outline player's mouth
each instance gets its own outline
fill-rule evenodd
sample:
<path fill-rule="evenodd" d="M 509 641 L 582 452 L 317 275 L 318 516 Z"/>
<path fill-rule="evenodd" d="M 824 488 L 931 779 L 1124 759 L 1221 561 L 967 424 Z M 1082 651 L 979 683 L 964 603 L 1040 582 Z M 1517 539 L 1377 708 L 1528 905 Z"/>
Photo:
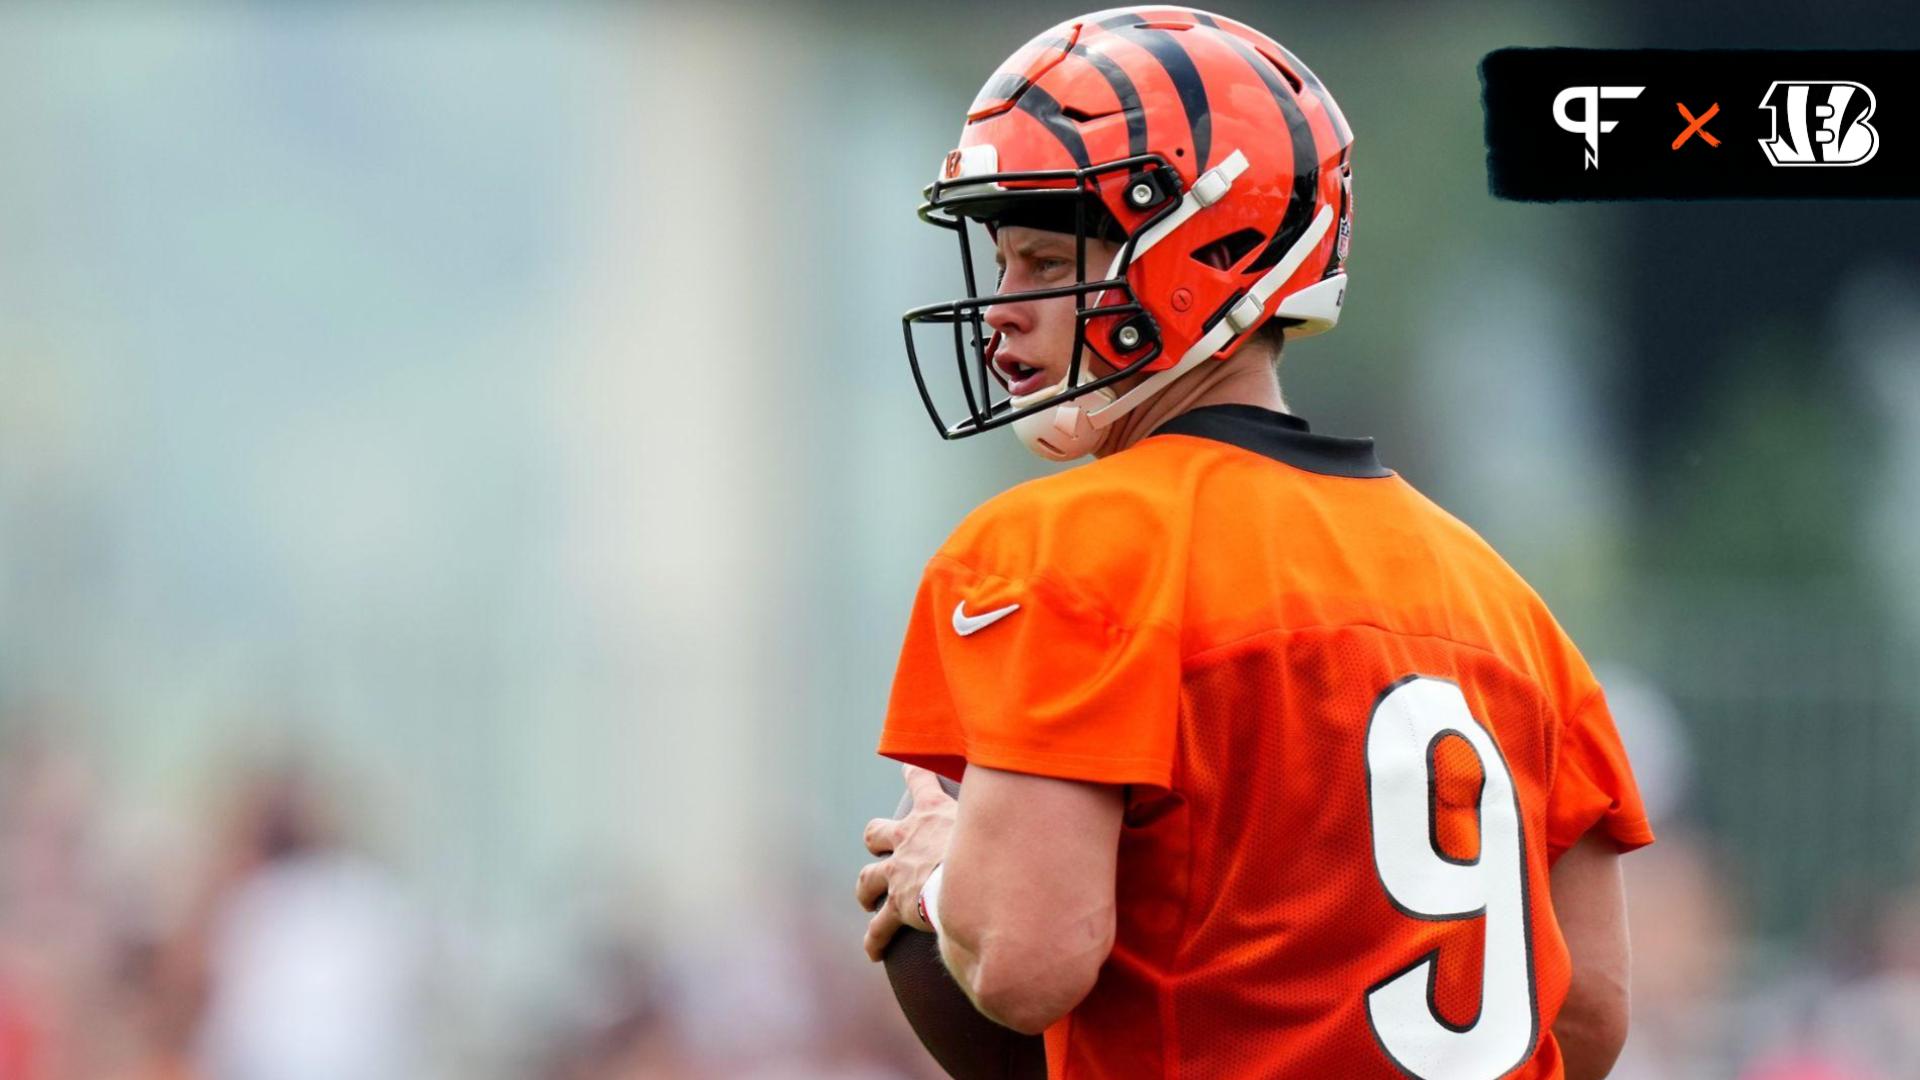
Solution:
<path fill-rule="evenodd" d="M 1015 397 L 1033 393 L 1046 387 L 1056 380 L 1050 377 L 1046 369 L 1026 364 L 1017 358 L 1002 354 L 994 359 L 995 365 L 1006 380 L 1008 392 Z"/>

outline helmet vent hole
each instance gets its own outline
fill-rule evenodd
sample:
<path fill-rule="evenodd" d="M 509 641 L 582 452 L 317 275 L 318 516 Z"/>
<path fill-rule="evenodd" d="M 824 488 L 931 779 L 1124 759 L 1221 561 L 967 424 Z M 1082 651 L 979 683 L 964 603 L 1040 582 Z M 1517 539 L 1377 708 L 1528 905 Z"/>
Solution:
<path fill-rule="evenodd" d="M 1304 91 L 1304 83 L 1294 72 L 1290 66 L 1280 58 L 1273 55 L 1268 49 L 1263 46 L 1257 51 L 1282 75 L 1297 96 Z"/>
<path fill-rule="evenodd" d="M 1195 249 L 1191 255 L 1193 259 L 1216 270 L 1230 270 L 1261 244 L 1265 237 L 1260 231 L 1247 227 Z"/>

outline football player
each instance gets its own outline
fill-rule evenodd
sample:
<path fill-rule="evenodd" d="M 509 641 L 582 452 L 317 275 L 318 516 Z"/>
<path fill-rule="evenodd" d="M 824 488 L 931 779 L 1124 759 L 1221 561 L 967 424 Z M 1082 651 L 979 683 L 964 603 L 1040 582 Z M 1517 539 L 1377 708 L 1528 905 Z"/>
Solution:
<path fill-rule="evenodd" d="M 1233 20 L 1179 7 L 1091 14 L 1053 27 L 1021 48 L 985 84 L 921 211 L 958 240 L 969 294 L 907 314 L 908 357 L 935 426 L 949 439 L 1007 427 L 1044 458 L 1097 460 L 1017 486 L 972 512 L 925 566 L 878 749 L 907 765 L 913 811 L 869 824 L 856 897 L 873 915 L 865 947 L 876 960 L 900 925 L 936 931 L 945 964 L 982 1013 L 1021 1032 L 1043 1032 L 1054 1077 L 1602 1077 L 1625 1040 L 1628 948 L 1619 855 L 1653 838 L 1601 687 L 1537 595 L 1480 538 L 1380 463 L 1371 440 L 1322 435 L 1285 409 L 1274 371 L 1283 342 L 1331 329 L 1343 305 L 1353 205 L 1349 127 L 1325 85 L 1281 44 Z M 919 328 L 956 350 L 959 414 L 943 416 Z M 945 797 L 933 774 L 965 780 L 959 801 Z M 975 280 L 990 253 L 998 285 Z"/>

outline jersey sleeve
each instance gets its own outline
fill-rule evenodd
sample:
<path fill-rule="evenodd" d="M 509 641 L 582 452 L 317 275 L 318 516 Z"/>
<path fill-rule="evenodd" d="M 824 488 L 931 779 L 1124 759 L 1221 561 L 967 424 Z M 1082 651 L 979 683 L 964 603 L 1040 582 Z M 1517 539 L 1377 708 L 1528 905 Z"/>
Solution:
<path fill-rule="evenodd" d="M 929 563 L 916 596 L 879 746 L 880 754 L 958 778 L 967 764 L 1081 781 L 1170 788 L 1175 750 L 1180 681 L 1179 633 L 1168 621 L 1127 619 L 1093 596 L 1045 573 L 989 573 L 942 553 Z"/>
<path fill-rule="evenodd" d="M 1549 858 L 1554 860 L 1589 832 L 1598 827 L 1623 851 L 1647 845 L 1655 839 L 1625 751 L 1602 691 L 1596 686 L 1569 715 L 1562 729 L 1548 808 L 1548 834 Z"/>

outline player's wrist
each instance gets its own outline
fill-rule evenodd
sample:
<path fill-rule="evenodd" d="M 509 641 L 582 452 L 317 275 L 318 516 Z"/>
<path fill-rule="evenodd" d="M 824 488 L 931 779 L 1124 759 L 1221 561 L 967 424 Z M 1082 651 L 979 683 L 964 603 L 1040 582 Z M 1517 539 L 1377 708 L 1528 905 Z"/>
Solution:
<path fill-rule="evenodd" d="M 936 936 L 941 932 L 938 913 L 938 902 L 944 876 L 944 863 L 936 865 L 923 885 L 916 902 L 916 908 L 921 920 Z"/>

